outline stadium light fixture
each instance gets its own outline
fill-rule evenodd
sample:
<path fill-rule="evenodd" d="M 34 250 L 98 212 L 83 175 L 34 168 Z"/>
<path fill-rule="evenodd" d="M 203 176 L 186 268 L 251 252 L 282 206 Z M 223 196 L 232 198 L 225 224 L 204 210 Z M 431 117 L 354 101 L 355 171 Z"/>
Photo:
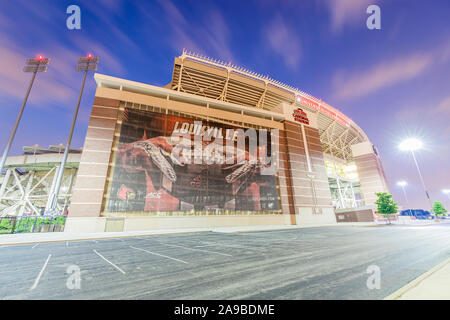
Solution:
<path fill-rule="evenodd" d="M 397 182 L 397 185 L 403 187 L 404 187 L 408 184 L 407 183 L 406 181 L 401 181 Z"/>
<path fill-rule="evenodd" d="M 432 212 L 432 202 L 428 192 L 426 188 L 424 180 L 417 161 L 415 154 L 415 152 L 423 147 L 423 144 L 421 140 L 414 138 L 408 138 L 401 142 L 399 145 L 400 150 L 404 151 L 408 151 L 410 152 L 412 156 L 417 170 L 421 181 L 421 183 L 427 198 L 430 204 L 431 210 Z"/>
<path fill-rule="evenodd" d="M 0 163 L 0 175 L 3 170 L 9 151 L 13 141 L 19 124 L 26 104 L 32 87 L 37 73 L 40 72 L 46 72 L 51 59 L 47 58 L 46 59 L 43 55 L 39 55 L 35 58 L 31 58 L 26 60 L 26 64 L 23 71 L 29 73 L 29 72 L 33 73 L 31 80 L 26 93 L 21 107 L 15 123 L 4 151 L 2 159 Z"/>
<path fill-rule="evenodd" d="M 76 107 L 72 122 L 71 128 L 69 134 L 62 160 L 58 170 L 58 174 L 55 186 L 53 193 L 49 196 L 46 208 L 50 211 L 54 212 L 56 210 L 58 197 L 62 179 L 70 147 L 74 129 L 76 122 L 77 117 L 82 96 L 88 71 L 97 71 L 99 58 L 94 56 L 89 52 L 86 57 L 80 57 L 78 60 L 78 64 L 76 70 L 84 72 L 82 83 Z"/>
<path fill-rule="evenodd" d="M 410 138 L 401 142 L 399 146 L 400 150 L 405 151 L 415 151 L 421 149 L 423 146 L 423 142 L 415 138 Z"/>

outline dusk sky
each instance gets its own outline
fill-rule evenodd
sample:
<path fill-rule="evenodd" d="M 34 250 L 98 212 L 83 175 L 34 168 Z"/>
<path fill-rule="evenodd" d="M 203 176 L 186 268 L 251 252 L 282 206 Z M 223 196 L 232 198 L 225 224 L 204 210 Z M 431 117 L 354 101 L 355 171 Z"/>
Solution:
<path fill-rule="evenodd" d="M 301 0 L 208 1 L 204 0 L 114 1 L 58 1 L 0 0 L 0 129 L 0 147 L 2 153 L 18 112 L 31 75 L 22 71 L 26 58 L 41 54 L 52 59 L 47 72 L 38 75 L 10 154 L 21 154 L 22 146 L 38 144 L 43 147 L 66 142 L 82 76 L 75 68 L 78 57 L 90 52 L 100 57 L 99 73 L 155 85 L 164 85 L 170 82 L 174 58 L 180 54 L 184 48 L 239 65 L 291 85 L 322 99 L 354 120 L 367 134 L 380 151 L 390 188 L 396 201 L 404 204 L 403 196 L 396 182 L 405 179 L 412 208 L 429 208 L 411 156 L 398 150 L 399 141 L 412 135 L 423 140 L 425 147 L 417 154 L 424 178 L 433 200 L 441 200 L 448 209 L 450 202 L 441 190 L 450 186 L 450 0 Z M 92 72 L 88 77 L 72 147 L 82 147 L 94 96 L 95 83 Z M 81 30 L 69 30 L 66 26 L 66 7 L 77 4 L 81 9 Z M 366 9 L 372 3 L 381 7 L 381 30 L 368 30 Z"/>

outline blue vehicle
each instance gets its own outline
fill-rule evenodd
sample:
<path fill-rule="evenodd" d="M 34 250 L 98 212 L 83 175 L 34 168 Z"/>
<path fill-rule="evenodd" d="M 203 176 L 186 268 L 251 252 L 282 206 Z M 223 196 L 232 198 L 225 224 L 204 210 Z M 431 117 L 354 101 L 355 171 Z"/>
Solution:
<path fill-rule="evenodd" d="M 406 209 L 408 210 L 403 210 L 400 212 L 400 216 L 406 216 L 415 217 L 416 219 L 425 220 L 430 220 L 436 218 L 430 212 L 422 209 Z"/>

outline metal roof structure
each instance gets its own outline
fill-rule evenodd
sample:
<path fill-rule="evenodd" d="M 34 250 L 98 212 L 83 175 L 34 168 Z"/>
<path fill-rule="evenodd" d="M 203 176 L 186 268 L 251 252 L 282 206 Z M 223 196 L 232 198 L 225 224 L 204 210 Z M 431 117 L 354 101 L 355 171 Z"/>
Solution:
<path fill-rule="evenodd" d="M 49 148 L 43 148 L 36 144 L 37 145 L 31 146 L 23 146 L 22 150 L 24 155 L 49 154 L 47 153 L 63 153 L 65 149 L 65 145 L 61 144 L 57 145 L 50 145 Z M 72 147 L 69 151 L 69 153 L 77 153 L 81 154 L 82 150 L 81 148 L 77 149 L 72 149 Z"/>
<path fill-rule="evenodd" d="M 7 216 L 11 215 L 15 216 L 27 213 L 39 214 L 42 207 L 45 207 L 49 196 L 53 189 L 56 181 L 55 176 L 61 163 L 64 150 L 64 145 L 61 153 L 59 151 L 62 146 L 51 146 L 47 149 L 37 145 L 30 147 L 23 147 L 24 154 L 19 156 L 11 156 L 7 159 L 4 172 L 0 177 L 0 216 Z M 75 179 L 81 156 L 81 149 L 75 149 L 69 153 L 69 160 L 66 164 L 64 173 L 63 184 L 63 193 L 60 198 L 59 209 L 64 208 L 70 201 L 73 183 Z"/>
<path fill-rule="evenodd" d="M 318 114 L 319 131 L 324 152 L 343 159 L 348 160 L 352 158 L 351 145 L 369 140 L 364 131 L 349 118 L 339 111 L 321 100 L 294 87 L 282 83 L 271 78 L 232 64 L 210 58 L 194 53 L 183 50 L 183 54 L 175 59 L 171 83 L 169 85 L 170 89 L 212 99 L 264 110 L 276 112 L 282 102 L 300 106 Z"/>

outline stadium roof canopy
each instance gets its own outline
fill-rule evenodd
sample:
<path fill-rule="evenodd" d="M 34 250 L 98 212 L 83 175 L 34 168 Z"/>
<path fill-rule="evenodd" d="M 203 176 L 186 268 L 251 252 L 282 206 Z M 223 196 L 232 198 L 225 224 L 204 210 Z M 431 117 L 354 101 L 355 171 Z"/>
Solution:
<path fill-rule="evenodd" d="M 24 155 L 48 154 L 51 153 L 63 153 L 66 147 L 62 144 L 59 145 L 50 145 L 49 148 L 43 148 L 38 145 L 30 146 L 23 146 L 22 150 Z M 69 153 L 80 153 L 80 155 L 82 151 L 81 147 L 80 149 L 71 149 L 73 148 L 69 149 Z"/>
<path fill-rule="evenodd" d="M 167 87 L 174 90 L 254 108 L 258 108 L 269 111 L 277 111 L 282 102 L 299 105 L 303 108 L 318 113 L 319 130 L 324 151 L 329 154 L 347 160 L 352 158 L 350 145 L 368 140 L 366 134 L 352 120 L 336 109 L 321 100 L 298 89 L 275 80 L 266 75 L 262 75 L 229 63 L 213 59 L 183 50 L 182 56 L 175 58 L 172 80 Z"/>

